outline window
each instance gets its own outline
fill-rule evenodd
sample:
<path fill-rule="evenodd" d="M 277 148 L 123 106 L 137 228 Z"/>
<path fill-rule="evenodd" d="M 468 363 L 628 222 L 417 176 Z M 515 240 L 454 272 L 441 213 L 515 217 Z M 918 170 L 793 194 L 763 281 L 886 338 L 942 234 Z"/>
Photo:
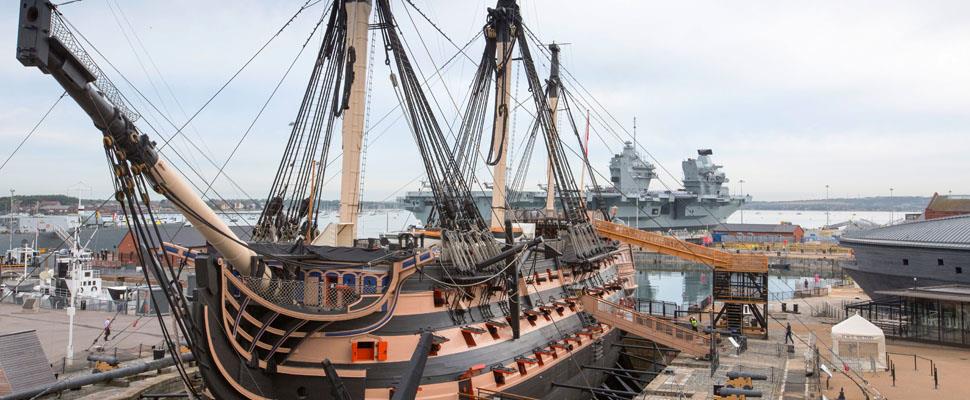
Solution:
<path fill-rule="evenodd" d="M 902 258 L 902 263 L 905 267 L 905 265 L 909 265 L 909 260 L 905 258 L 903 260 Z"/>
<path fill-rule="evenodd" d="M 962 267 L 955 267 L 955 273 L 958 274 L 962 274 Z"/>
<path fill-rule="evenodd" d="M 936 261 L 938 261 L 938 266 L 943 266 L 944 264 L 944 262 L 942 258 L 940 258 Z"/>

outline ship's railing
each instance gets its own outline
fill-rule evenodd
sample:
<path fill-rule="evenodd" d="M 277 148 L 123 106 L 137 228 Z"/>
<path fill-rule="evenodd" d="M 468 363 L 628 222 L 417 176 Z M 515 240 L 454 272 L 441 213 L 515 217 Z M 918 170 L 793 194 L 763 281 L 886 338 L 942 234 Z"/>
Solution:
<path fill-rule="evenodd" d="M 667 346 L 698 356 L 703 356 L 709 353 L 711 341 L 710 335 L 700 333 L 671 321 L 639 312 L 628 307 L 589 295 L 584 295 L 581 299 L 584 311 L 594 316 L 598 321 L 615 326 L 620 329 Z"/>
<path fill-rule="evenodd" d="M 372 285 L 362 283 L 350 285 L 333 282 L 327 282 L 316 279 L 296 280 L 282 280 L 274 279 L 270 280 L 256 277 L 237 277 L 244 285 L 264 299 L 274 304 L 287 308 L 315 312 L 346 312 L 350 306 L 366 298 L 376 298 L 385 293 L 386 287 L 379 283 Z"/>

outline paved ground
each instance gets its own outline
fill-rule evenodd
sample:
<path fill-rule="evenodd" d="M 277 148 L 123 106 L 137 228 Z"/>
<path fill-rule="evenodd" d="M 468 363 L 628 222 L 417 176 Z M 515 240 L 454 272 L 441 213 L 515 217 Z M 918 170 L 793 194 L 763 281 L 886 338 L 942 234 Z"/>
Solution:
<path fill-rule="evenodd" d="M 934 360 L 939 374 L 939 389 L 935 389 L 928 361 L 918 359 L 917 366 L 918 370 L 914 370 L 912 356 L 889 355 L 896 365 L 896 385 L 893 386 L 890 372 L 883 371 L 865 373 L 847 372 L 859 382 L 864 382 L 888 399 L 967 399 L 970 392 L 970 379 L 964 378 L 970 375 L 970 349 L 901 341 L 887 341 L 886 351 L 893 353 L 916 354 Z M 822 298 L 798 299 L 802 314 L 796 317 L 792 315 L 787 320 L 792 323 L 794 335 L 806 341 L 811 330 L 816 334 L 822 352 L 831 346 L 831 326 L 840 321 L 836 318 L 812 317 L 812 310 L 822 310 L 824 302 L 839 308 L 843 301 L 854 301 L 867 298 L 859 288 L 835 289 L 830 296 Z M 829 389 L 823 392 L 830 399 L 836 399 L 842 387 L 845 391 L 846 399 L 866 399 L 860 389 L 846 375 L 836 360 L 828 364 L 835 374 L 828 382 Z M 772 321 L 772 340 L 783 341 L 784 329 L 782 323 Z M 807 349 L 807 345 L 796 339 L 796 353 L 801 354 Z M 773 304 L 772 311 L 778 311 L 777 305 Z M 826 383 L 824 377 L 821 384 L 824 389 Z"/>
<path fill-rule="evenodd" d="M 137 355 L 140 345 L 145 355 L 150 354 L 150 347 L 162 343 L 162 337 L 157 318 L 153 316 L 140 317 L 136 316 L 94 311 L 78 311 L 75 317 L 74 340 L 75 357 L 84 360 L 88 351 L 95 351 L 98 346 L 104 346 L 106 352 L 112 353 L 117 348 L 121 353 Z M 45 354 L 58 371 L 65 353 L 68 340 L 68 318 L 64 310 L 51 310 L 25 311 L 17 304 L 0 304 L 0 333 L 6 333 L 27 330 L 36 330 Z M 102 335 L 104 319 L 113 318 L 112 326 L 112 337 L 107 343 L 96 339 Z"/>
<path fill-rule="evenodd" d="M 896 383 L 894 387 L 889 371 L 867 372 L 845 371 L 831 352 L 831 327 L 842 320 L 843 303 L 868 299 L 859 288 L 834 289 L 829 296 L 794 300 L 799 306 L 801 314 L 781 314 L 781 303 L 773 302 L 770 306 L 769 340 L 749 339 L 749 350 L 738 357 L 730 354 L 730 346 L 725 344 L 721 348 L 720 367 L 714 378 L 710 378 L 710 364 L 685 355 L 678 356 L 661 375 L 654 379 L 637 399 L 642 400 L 687 398 L 698 399 L 710 398 L 713 383 L 724 383 L 726 371 L 741 370 L 769 375 L 768 381 L 755 381 L 755 388 L 764 392 L 764 398 L 790 400 L 818 398 L 810 395 L 817 384 L 828 399 L 837 399 L 840 389 L 844 389 L 846 400 L 867 399 L 855 381 L 869 388 L 873 399 L 877 394 L 889 399 L 928 399 L 941 400 L 970 398 L 970 349 L 932 345 L 901 341 L 887 341 L 887 351 L 891 353 L 915 354 L 934 360 L 939 376 L 939 388 L 935 389 L 928 361 L 918 358 L 915 370 L 912 356 L 890 355 L 896 366 Z M 831 379 L 806 377 L 806 356 L 809 352 L 810 333 L 814 333 L 824 362 L 833 374 Z M 795 337 L 794 354 L 789 354 L 783 344 L 785 324 L 790 322 Z M 826 309 L 840 314 L 831 316 L 815 315 Z M 793 300 L 787 300 L 790 310 Z"/>

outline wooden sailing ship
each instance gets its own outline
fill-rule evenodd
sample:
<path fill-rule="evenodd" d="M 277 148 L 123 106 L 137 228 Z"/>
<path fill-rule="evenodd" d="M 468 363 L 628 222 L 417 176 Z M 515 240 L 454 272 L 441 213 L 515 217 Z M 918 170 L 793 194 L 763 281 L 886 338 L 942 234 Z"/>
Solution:
<path fill-rule="evenodd" d="M 202 373 L 202 387 L 188 386 L 191 393 L 220 399 L 397 398 L 587 398 L 597 393 L 624 398 L 631 392 L 606 388 L 611 371 L 622 371 L 618 345 L 623 317 L 606 323 L 593 317 L 589 307 L 619 315 L 635 291 L 632 251 L 602 237 L 594 226 L 595 211 L 587 210 L 571 172 L 555 120 L 559 102 L 558 58 L 546 86 L 535 71 L 526 28 L 514 0 L 498 0 L 482 30 L 485 46 L 456 142 L 446 141 L 402 43 L 388 0 L 337 0 L 328 12 L 324 37 L 303 102 L 251 243 L 240 240 L 157 152 L 155 142 L 136 128 L 138 117 L 80 44 L 57 9 L 47 0 L 22 0 L 17 59 L 54 77 L 100 129 L 117 190 L 116 196 L 139 243 L 144 249 L 157 248 L 163 239 L 143 217 L 152 213 L 147 201 L 149 189 L 167 197 L 208 240 L 210 251 L 194 258 L 198 289 L 186 299 L 169 258 L 142 254 L 146 273 L 154 273 L 164 290 Z M 436 201 L 434 236 L 416 232 L 375 240 L 355 240 L 359 205 L 360 149 L 363 135 L 369 26 L 381 34 L 395 92 L 414 136 Z M 505 199 L 510 95 L 509 67 L 516 53 L 524 66 L 536 112 L 534 129 L 546 144 L 548 163 L 549 211 L 557 198 L 563 212 L 530 221 L 515 221 Z M 340 223 L 319 228 L 319 200 L 326 163 L 327 151 L 338 120 L 343 140 Z M 469 185 L 486 120 L 492 121 L 488 163 L 494 167 L 493 213 L 486 223 L 471 200 Z M 706 339 L 672 324 L 662 329 L 705 353 Z M 515 240 L 512 222 L 532 222 L 541 228 L 536 238 Z M 655 323 L 638 316 L 631 324 Z M 378 23 L 369 25 L 372 8 Z M 173 354 L 179 344 L 168 343 Z"/>

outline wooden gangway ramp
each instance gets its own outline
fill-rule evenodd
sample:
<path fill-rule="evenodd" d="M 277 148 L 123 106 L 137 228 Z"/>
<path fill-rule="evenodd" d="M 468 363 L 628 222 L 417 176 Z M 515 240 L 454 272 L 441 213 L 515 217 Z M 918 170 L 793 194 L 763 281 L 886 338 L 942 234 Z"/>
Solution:
<path fill-rule="evenodd" d="M 768 259 L 766 255 L 758 254 L 734 253 L 691 243 L 672 237 L 602 220 L 594 220 L 593 225 L 600 235 L 620 242 L 652 251 L 707 265 L 713 269 L 713 303 L 718 303 L 721 307 L 714 319 L 714 325 L 723 320 L 726 327 L 739 333 L 753 328 L 744 323 L 744 310 L 747 306 L 757 324 L 757 328 L 767 338 L 768 268 Z"/>
<path fill-rule="evenodd" d="M 610 325 L 627 332 L 680 351 L 700 357 L 706 356 L 711 351 L 711 334 L 703 334 L 666 319 L 639 312 L 631 308 L 588 294 L 581 296 L 584 311 L 595 317 L 597 321 Z"/>
<path fill-rule="evenodd" d="M 614 240 L 660 253 L 711 266 L 718 270 L 737 272 L 768 273 L 768 257 L 760 254 L 739 254 L 711 248 L 691 243 L 672 237 L 602 220 L 594 220 L 593 224 L 600 235 Z"/>

